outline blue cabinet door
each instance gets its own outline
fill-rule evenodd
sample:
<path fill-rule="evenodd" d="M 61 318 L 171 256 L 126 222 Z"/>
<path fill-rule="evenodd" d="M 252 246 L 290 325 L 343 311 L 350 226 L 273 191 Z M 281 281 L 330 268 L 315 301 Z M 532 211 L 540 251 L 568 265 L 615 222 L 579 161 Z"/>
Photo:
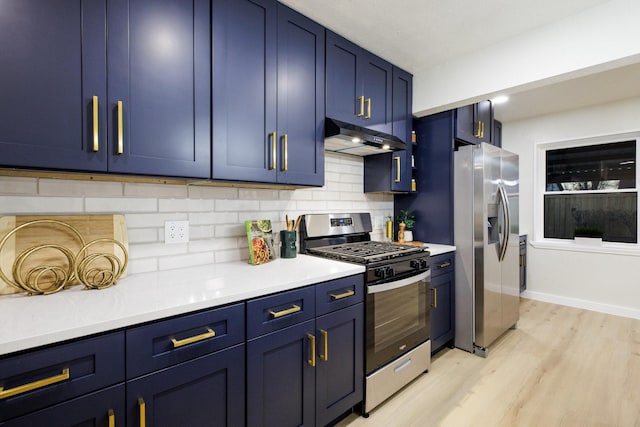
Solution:
<path fill-rule="evenodd" d="M 277 72 L 276 39 L 277 11 L 276 2 L 272 0 L 212 0 L 213 30 L 213 123 L 212 178 L 217 179 L 243 181 L 276 182 L 277 159 L 276 96 Z"/>
<path fill-rule="evenodd" d="M 278 103 L 277 107 L 278 137 L 278 182 L 285 184 L 299 184 L 320 186 L 324 185 L 324 139 L 325 89 L 324 75 L 325 65 L 325 31 L 323 27 L 289 8 L 278 4 Z"/>
<path fill-rule="evenodd" d="M 484 142 L 491 143 L 492 139 L 493 125 L 493 109 L 491 101 L 487 100 L 462 107 L 456 108 L 456 139 L 471 144 L 478 144 Z"/>
<path fill-rule="evenodd" d="M 315 418 L 314 412 L 315 394 L 315 368 L 311 365 L 319 363 L 313 351 L 314 345 L 310 336 L 314 336 L 315 320 L 311 320 L 247 341 L 247 424 L 252 427 L 265 426 L 313 426 Z"/>
<path fill-rule="evenodd" d="M 245 362 L 245 344 L 236 346 L 153 373 L 128 382 L 126 387 L 127 417 L 127 425 L 131 427 L 142 425 L 143 418 L 147 425 L 156 427 L 165 426 L 169 427 L 180 426 L 243 426 L 245 422 Z"/>
<path fill-rule="evenodd" d="M 454 338 L 454 323 L 453 317 L 454 311 L 453 304 L 454 300 L 453 296 L 454 286 L 454 272 L 432 277 L 432 282 L 431 327 L 432 353 L 435 353 L 443 347 Z"/>
<path fill-rule="evenodd" d="M 392 133 L 392 65 L 331 31 L 327 31 L 326 41 L 326 116 L 386 133 Z"/>
<path fill-rule="evenodd" d="M 212 175 L 214 179 L 318 186 L 324 184 L 324 28 L 274 0 L 213 0 L 213 144 Z"/>
<path fill-rule="evenodd" d="M 326 35 L 326 116 L 346 122 L 361 125 L 364 107 L 363 84 L 363 74 L 360 62 L 360 47 L 331 31 L 327 30 Z"/>
<path fill-rule="evenodd" d="M 399 138 L 407 144 L 407 149 L 403 151 L 393 153 L 393 160 L 391 165 L 392 173 L 391 190 L 407 192 L 411 191 L 412 170 L 412 144 L 411 140 L 412 122 L 412 74 L 393 66 L 393 127 L 393 135 Z"/>
<path fill-rule="evenodd" d="M 62 0 L 4 0 L 0 8 L 0 71 L 0 165 L 7 166 L 95 171 L 105 171 L 107 166 L 106 91 L 106 0 L 86 1 Z M 97 113 L 94 118 L 94 96 L 97 97 Z"/>
<path fill-rule="evenodd" d="M 62 427 L 100 427 L 121 426 L 125 424 L 125 385 L 118 385 L 85 395 L 48 408 L 19 417 L 0 424 L 3 427 L 32 427 L 39 426 Z"/>
<path fill-rule="evenodd" d="M 109 0 L 107 9 L 108 37 L 108 101 L 106 112 L 108 120 L 109 156 L 108 171 L 150 175 L 210 178 L 210 6 L 207 0 L 186 1 L 182 0 Z"/>
<path fill-rule="evenodd" d="M 316 336 L 318 340 L 317 348 L 318 358 L 316 376 L 316 425 L 321 426 L 326 425 L 363 400 L 363 387 L 364 377 L 363 356 L 364 305 L 360 303 L 317 318 L 316 323 Z"/>

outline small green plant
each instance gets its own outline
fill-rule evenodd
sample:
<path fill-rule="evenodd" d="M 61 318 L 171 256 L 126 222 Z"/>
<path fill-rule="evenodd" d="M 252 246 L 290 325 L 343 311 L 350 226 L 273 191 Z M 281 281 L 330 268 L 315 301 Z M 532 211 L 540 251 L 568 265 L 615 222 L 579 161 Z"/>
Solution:
<path fill-rule="evenodd" d="M 582 226 L 580 227 L 576 227 L 574 231 L 574 237 L 581 237 L 602 238 L 604 234 L 602 229 L 595 227 Z"/>
<path fill-rule="evenodd" d="M 400 210 L 400 214 L 396 216 L 396 221 L 399 223 L 404 223 L 407 229 L 412 229 L 415 224 L 415 216 L 408 211 L 409 210 L 403 209 L 405 210 Z"/>

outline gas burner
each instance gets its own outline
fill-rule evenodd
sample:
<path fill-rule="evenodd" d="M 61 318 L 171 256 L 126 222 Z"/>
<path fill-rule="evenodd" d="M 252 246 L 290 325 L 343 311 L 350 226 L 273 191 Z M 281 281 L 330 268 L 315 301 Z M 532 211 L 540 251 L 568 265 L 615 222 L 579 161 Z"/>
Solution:
<path fill-rule="evenodd" d="M 425 247 L 386 242 L 368 241 L 364 241 L 330 246 L 324 246 L 307 249 L 311 253 L 335 259 L 366 264 L 395 258 L 426 251 Z"/>

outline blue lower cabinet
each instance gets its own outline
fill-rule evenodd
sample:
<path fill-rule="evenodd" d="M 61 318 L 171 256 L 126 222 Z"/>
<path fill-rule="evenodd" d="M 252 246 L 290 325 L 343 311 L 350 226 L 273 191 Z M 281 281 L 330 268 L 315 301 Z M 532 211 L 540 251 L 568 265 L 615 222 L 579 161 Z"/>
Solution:
<path fill-rule="evenodd" d="M 250 340 L 247 344 L 247 424 L 252 427 L 265 426 L 314 426 L 315 379 L 315 370 L 318 360 L 314 353 L 317 343 L 314 333 L 315 320 L 311 320 Z"/>
<path fill-rule="evenodd" d="M 317 348 L 318 358 L 316 368 L 316 425 L 321 426 L 326 425 L 363 400 L 363 360 L 363 331 L 364 327 L 363 318 L 364 309 L 361 303 L 317 318 L 316 323 Z"/>
<path fill-rule="evenodd" d="M 38 426 L 59 427 L 80 427 L 84 426 L 101 427 L 122 426 L 125 422 L 124 395 L 124 385 L 122 384 L 76 398 L 54 406 L 22 416 L 0 424 L 3 427 L 34 427 Z"/>
<path fill-rule="evenodd" d="M 455 332 L 454 317 L 454 302 L 455 276 L 454 267 L 455 251 L 430 257 L 431 263 L 432 277 L 431 282 L 432 292 L 431 315 L 431 326 L 432 354 L 434 354 L 447 345 L 453 342 Z"/>
<path fill-rule="evenodd" d="M 127 409 L 127 426 L 165 426 L 169 427 L 182 426 L 243 426 L 245 422 L 245 345 L 242 344 L 161 370 L 128 382 L 126 387 Z"/>

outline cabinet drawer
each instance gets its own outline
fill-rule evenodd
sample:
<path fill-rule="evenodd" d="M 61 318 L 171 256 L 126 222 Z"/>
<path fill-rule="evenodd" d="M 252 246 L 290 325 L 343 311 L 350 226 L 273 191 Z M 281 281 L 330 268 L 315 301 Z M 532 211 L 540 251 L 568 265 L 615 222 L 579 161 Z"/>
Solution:
<path fill-rule="evenodd" d="M 454 266 L 455 252 L 450 252 L 430 257 L 430 264 L 432 278 L 433 277 L 454 271 Z"/>
<path fill-rule="evenodd" d="M 86 339 L 4 358 L 0 362 L 0 422 L 21 415 L 124 381 L 124 332 L 120 332 Z"/>
<path fill-rule="evenodd" d="M 230 306 L 182 316 L 127 330 L 126 334 L 127 356 L 126 354 L 127 379 L 132 378 L 204 355 L 239 343 L 244 340 L 244 305 L 241 303 Z"/>
<path fill-rule="evenodd" d="M 64 402 L 11 420 L 4 424 L 0 424 L 3 427 L 25 427 L 44 426 L 71 427 L 84 426 L 105 427 L 125 425 L 125 387 L 124 383 Z"/>
<path fill-rule="evenodd" d="M 251 300 L 247 302 L 247 339 L 249 339 L 271 332 L 311 319 L 315 317 L 315 290 L 313 286 L 303 288 L 276 294 Z"/>
<path fill-rule="evenodd" d="M 315 291 L 316 317 L 348 306 L 364 301 L 364 280 L 362 275 L 355 275 L 321 283 L 315 286 Z"/>

